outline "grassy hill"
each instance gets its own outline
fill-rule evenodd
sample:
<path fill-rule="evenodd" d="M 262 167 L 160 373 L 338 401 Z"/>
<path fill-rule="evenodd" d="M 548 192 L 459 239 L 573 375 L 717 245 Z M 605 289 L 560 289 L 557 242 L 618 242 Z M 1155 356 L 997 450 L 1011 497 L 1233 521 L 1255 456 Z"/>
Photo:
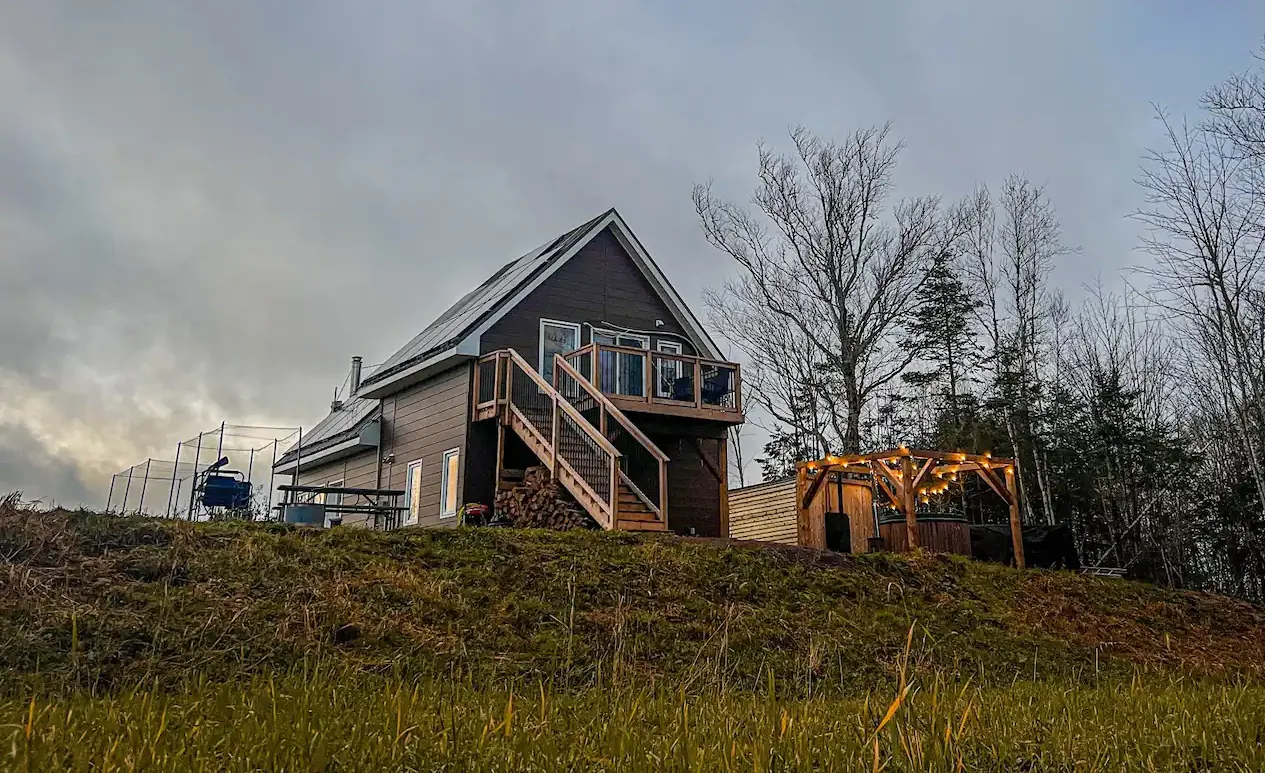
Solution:
<path fill-rule="evenodd" d="M 1181 770 L 1208 758 L 1253 766 L 1265 758 L 1253 729 L 1265 725 L 1265 613 L 1241 601 L 1060 572 L 1014 570 L 942 556 L 841 556 L 788 548 L 609 533 L 496 530 L 313 531 L 275 525 L 178 523 L 67 512 L 38 513 L 9 504 L 0 509 L 0 722 L 14 734 L 11 760 L 98 769 L 138 769 L 139 749 L 151 748 L 150 769 L 274 769 L 254 758 L 223 757 L 227 747 L 275 756 L 274 767 L 313 763 L 312 736 L 329 739 L 332 771 L 407 759 L 407 747 L 453 764 L 508 769 L 602 769 L 625 756 L 628 770 L 673 768 L 635 765 L 656 748 L 688 769 L 700 760 L 730 757 L 735 769 L 816 759 L 868 760 L 874 742 L 890 769 L 956 769 L 955 755 L 1019 755 L 1037 770 L 1048 745 L 1120 763 L 1119 748 L 1094 744 L 1083 723 L 1152 734 Z M 127 755 L 82 740 L 112 737 L 110 726 L 140 733 Z M 1243 734 L 1241 746 L 1209 743 L 1210 717 L 1224 717 L 1224 732 Z M 313 732 L 294 729 L 324 712 L 342 719 Z M 167 749 L 172 724 L 205 728 Z M 410 730 L 402 748 L 407 713 L 431 717 Z M 896 696 L 903 696 L 883 732 L 874 733 Z M 812 757 L 823 732 L 839 738 L 827 745 Z M 572 766 L 559 763 L 567 749 L 581 755 Z M 1182 736 L 1183 714 L 1191 716 L 1192 739 Z M 618 720 L 654 716 L 652 726 Z"/>

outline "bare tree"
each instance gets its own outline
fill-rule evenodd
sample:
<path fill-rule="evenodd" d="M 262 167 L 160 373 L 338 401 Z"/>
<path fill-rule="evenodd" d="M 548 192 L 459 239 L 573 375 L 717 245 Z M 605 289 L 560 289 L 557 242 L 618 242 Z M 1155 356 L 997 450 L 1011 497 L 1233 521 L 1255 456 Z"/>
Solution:
<path fill-rule="evenodd" d="M 1231 142 L 1212 129 L 1173 123 L 1161 110 L 1158 115 L 1170 147 L 1148 152 L 1139 182 L 1146 192 L 1148 207 L 1134 216 L 1150 229 L 1142 244 L 1156 259 L 1155 263 L 1137 270 L 1151 279 L 1151 299 L 1168 312 L 1185 339 L 1196 384 L 1215 393 L 1233 421 L 1258 494 L 1265 493 L 1265 461 L 1261 454 L 1265 423 L 1265 304 L 1258 287 L 1265 264 L 1265 198 L 1242 183 L 1252 173 L 1252 162 L 1235 151 Z"/>
<path fill-rule="evenodd" d="M 889 139 L 889 126 L 858 130 L 839 142 L 824 140 L 799 127 L 790 133 L 796 153 L 782 156 L 763 144 L 759 146 L 759 184 L 753 198 L 753 210 L 715 197 L 709 185 L 695 186 L 694 200 L 707 240 L 740 264 L 744 275 L 738 290 L 724 300 L 743 306 L 735 315 L 764 318 L 768 326 L 783 329 L 808 347 L 801 364 L 812 369 L 805 381 L 813 393 L 813 402 L 824 406 L 829 433 L 817 431 L 815 440 L 824 444 L 836 439 L 847 452 L 861 447 L 861 416 L 868 400 L 903 371 L 917 357 L 917 350 L 899 343 L 932 259 L 947 250 L 958 234 L 958 219 L 941 214 L 938 198 L 926 197 L 900 201 L 888 209 L 893 186 L 892 177 L 903 144 Z"/>
<path fill-rule="evenodd" d="M 996 202 L 986 187 L 979 187 L 967 205 L 970 226 L 964 239 L 968 270 L 982 304 L 976 310 L 990 349 L 987 361 L 993 371 L 994 388 L 1004 407 L 1005 425 L 1017 463 L 1017 475 L 1026 518 L 1032 516 L 1032 483 L 1035 478 L 1043 509 L 1048 519 L 1051 507 L 1045 460 L 1036 441 L 1038 435 L 1033 413 L 1039 413 L 1044 395 L 1041 386 L 1056 320 L 1067 315 L 1060 296 L 1050 291 L 1049 278 L 1055 259 L 1070 250 L 1062 243 L 1061 224 L 1044 188 L 1018 175 L 1008 177 Z"/>

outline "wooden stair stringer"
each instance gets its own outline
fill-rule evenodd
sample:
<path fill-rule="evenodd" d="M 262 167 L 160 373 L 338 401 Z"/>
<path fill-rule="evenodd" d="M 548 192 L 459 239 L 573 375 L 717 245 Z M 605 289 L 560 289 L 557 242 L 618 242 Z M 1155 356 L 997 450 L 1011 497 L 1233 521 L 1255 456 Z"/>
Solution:
<path fill-rule="evenodd" d="M 558 481 L 599 526 L 605 529 L 617 529 L 616 513 L 609 513 L 604 503 L 592 494 L 580 477 L 563 458 L 559 458 L 555 475 Z M 516 411 L 506 406 L 505 424 L 513 431 L 546 467 L 550 464 L 552 455 L 549 443 L 539 436 L 529 424 L 517 415 Z"/>

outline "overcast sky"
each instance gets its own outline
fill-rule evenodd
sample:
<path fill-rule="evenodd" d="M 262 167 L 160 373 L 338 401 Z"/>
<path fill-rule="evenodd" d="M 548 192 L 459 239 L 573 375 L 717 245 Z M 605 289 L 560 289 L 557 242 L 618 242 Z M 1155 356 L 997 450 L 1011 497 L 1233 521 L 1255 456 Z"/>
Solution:
<path fill-rule="evenodd" d="M 754 142 L 782 142 L 793 123 L 830 136 L 889 120 L 908 143 L 898 174 L 901 194 L 955 197 L 1019 171 L 1048 184 L 1070 242 L 1083 248 L 1059 267 L 1059 283 L 1070 289 L 1136 261 L 1136 226 L 1125 217 L 1139 202 L 1134 180 L 1142 149 L 1155 138 L 1151 102 L 1190 112 L 1204 88 L 1248 64 L 1265 31 L 1265 2 L 1242 0 L 1063 0 L 1059 2 L 906 0 L 749 3 L 728 0 L 292 2 L 73 2 L 0 0 L 0 492 L 15 489 L 68 504 L 104 505 L 110 472 L 150 456 L 170 458 L 176 441 L 222 421 L 308 427 L 320 418 L 353 353 L 377 363 L 503 262 L 612 205 L 618 208 L 690 304 L 733 270 L 701 237 L 689 199 L 692 184 L 714 178 L 719 191 L 741 199 L 754 187 Z"/>

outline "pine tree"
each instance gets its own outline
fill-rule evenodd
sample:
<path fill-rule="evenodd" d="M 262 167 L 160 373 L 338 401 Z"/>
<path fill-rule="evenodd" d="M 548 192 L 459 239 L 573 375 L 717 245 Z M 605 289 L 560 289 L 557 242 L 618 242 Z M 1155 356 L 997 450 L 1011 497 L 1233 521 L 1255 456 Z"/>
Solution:
<path fill-rule="evenodd" d="M 974 401 L 968 386 L 975 381 L 982 350 L 972 324 L 974 312 L 982 305 L 961 278 L 954 255 L 946 252 L 941 254 L 934 263 L 919 291 L 916 312 L 908 327 L 910 335 L 909 343 L 921 353 L 921 360 L 932 367 L 927 370 L 912 370 L 903 376 L 904 382 L 915 387 L 930 387 L 940 402 L 937 408 L 947 414 L 948 422 L 937 421 L 936 433 L 952 444 L 963 444 L 963 432 L 968 414 L 974 411 Z M 940 434 L 949 428 L 948 438 Z"/>

